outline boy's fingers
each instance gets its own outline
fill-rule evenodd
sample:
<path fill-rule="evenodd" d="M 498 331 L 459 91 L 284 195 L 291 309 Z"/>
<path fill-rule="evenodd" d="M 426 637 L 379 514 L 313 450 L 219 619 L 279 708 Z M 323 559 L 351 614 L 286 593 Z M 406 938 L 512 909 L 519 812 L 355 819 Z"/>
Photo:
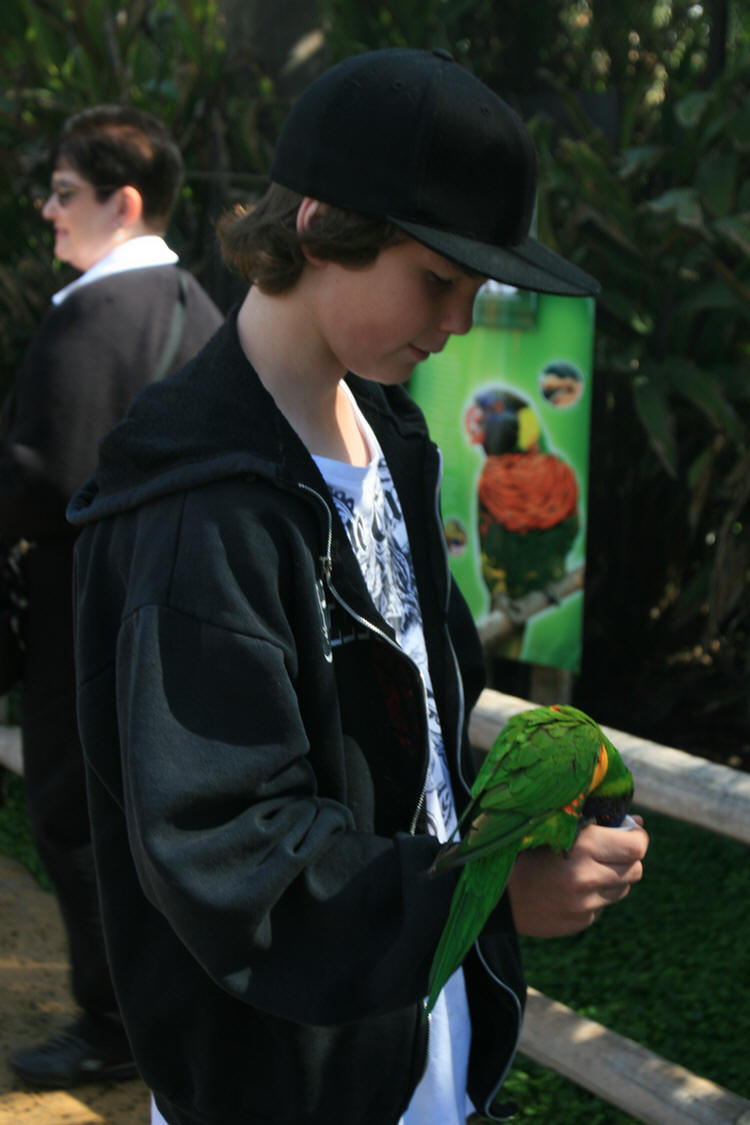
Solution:
<path fill-rule="evenodd" d="M 629 866 L 634 863 L 642 861 L 648 849 L 649 839 L 647 832 L 640 825 L 628 831 L 620 831 L 593 825 L 589 825 L 581 831 L 571 852 L 576 848 L 585 849 L 591 857 L 604 864 L 619 866 Z"/>

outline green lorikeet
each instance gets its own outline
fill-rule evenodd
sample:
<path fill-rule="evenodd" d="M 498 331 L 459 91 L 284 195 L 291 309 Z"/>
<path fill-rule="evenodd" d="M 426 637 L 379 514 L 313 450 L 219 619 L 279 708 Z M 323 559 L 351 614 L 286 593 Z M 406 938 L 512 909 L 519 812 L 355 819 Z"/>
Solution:
<path fill-rule="evenodd" d="M 471 800 L 459 822 L 456 834 L 465 826 L 464 838 L 443 848 L 432 865 L 431 874 L 462 867 L 446 923 L 431 966 L 426 1012 L 430 1012 L 443 986 L 465 957 L 501 896 L 519 851 L 546 846 L 557 852 L 568 852 L 582 823 L 588 820 L 616 828 L 626 816 L 633 794 L 633 779 L 619 753 L 592 718 L 570 705 L 532 708 L 512 717 L 496 739 L 481 768 L 471 791 Z"/>

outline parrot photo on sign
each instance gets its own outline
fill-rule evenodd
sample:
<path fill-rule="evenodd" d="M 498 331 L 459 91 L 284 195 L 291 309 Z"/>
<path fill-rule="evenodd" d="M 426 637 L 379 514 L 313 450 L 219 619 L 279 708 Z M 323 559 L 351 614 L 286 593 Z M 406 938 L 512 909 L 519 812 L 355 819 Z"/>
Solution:
<path fill-rule="evenodd" d="M 430 1013 L 443 986 L 462 962 L 503 893 L 518 853 L 543 846 L 565 853 L 572 847 L 580 827 L 591 820 L 614 829 L 623 822 L 633 797 L 633 778 L 618 752 L 593 719 L 573 706 L 556 705 L 529 709 L 513 716 L 498 736 L 483 763 L 471 790 L 471 799 L 458 824 L 454 836 L 463 830 L 462 839 L 448 842 L 435 859 L 431 869 L 433 876 L 461 866 L 462 870 L 450 906 L 449 915 L 431 965 L 426 1011 Z"/>
<path fill-rule="evenodd" d="M 513 391 L 499 386 L 484 390 L 476 395 L 465 413 L 465 426 L 471 443 L 482 446 L 486 456 L 478 481 L 479 526 L 482 576 L 489 592 L 493 610 L 506 598 L 516 600 L 533 590 L 545 589 L 566 574 L 566 558 L 580 530 L 578 507 L 578 482 L 574 471 L 568 463 L 548 449 L 537 415 L 527 401 Z"/>

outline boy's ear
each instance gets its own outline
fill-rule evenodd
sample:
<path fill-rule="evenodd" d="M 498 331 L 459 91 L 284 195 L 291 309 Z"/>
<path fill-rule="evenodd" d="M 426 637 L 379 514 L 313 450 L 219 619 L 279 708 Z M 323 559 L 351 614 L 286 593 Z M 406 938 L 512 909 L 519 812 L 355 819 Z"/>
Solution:
<path fill-rule="evenodd" d="M 139 224 L 143 218 L 143 199 L 138 189 L 131 185 L 126 185 L 118 189 L 117 214 L 122 226 L 128 228 Z"/>
<path fill-rule="evenodd" d="M 309 232 L 316 217 L 322 215 L 327 209 L 327 204 L 309 197 L 304 197 L 298 209 L 296 223 L 297 234 L 302 235 Z M 313 264 L 320 261 L 303 242 L 300 247 L 306 259 Z"/>
<path fill-rule="evenodd" d="M 327 205 L 318 200 L 308 197 L 304 197 L 299 207 L 297 214 L 296 228 L 298 233 L 309 232 L 310 225 L 316 216 L 321 214 L 327 209 Z"/>

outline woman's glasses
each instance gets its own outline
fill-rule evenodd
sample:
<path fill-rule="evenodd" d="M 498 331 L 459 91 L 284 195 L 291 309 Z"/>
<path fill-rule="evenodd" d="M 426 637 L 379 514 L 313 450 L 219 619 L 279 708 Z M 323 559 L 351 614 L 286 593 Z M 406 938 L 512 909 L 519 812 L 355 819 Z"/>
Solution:
<path fill-rule="evenodd" d="M 75 185 L 60 184 L 53 186 L 46 200 L 47 203 L 54 197 L 61 208 L 65 208 L 82 190 L 91 187 L 97 195 L 101 192 L 106 192 L 110 194 L 117 190 L 121 185 L 94 185 L 88 183 Z"/>

